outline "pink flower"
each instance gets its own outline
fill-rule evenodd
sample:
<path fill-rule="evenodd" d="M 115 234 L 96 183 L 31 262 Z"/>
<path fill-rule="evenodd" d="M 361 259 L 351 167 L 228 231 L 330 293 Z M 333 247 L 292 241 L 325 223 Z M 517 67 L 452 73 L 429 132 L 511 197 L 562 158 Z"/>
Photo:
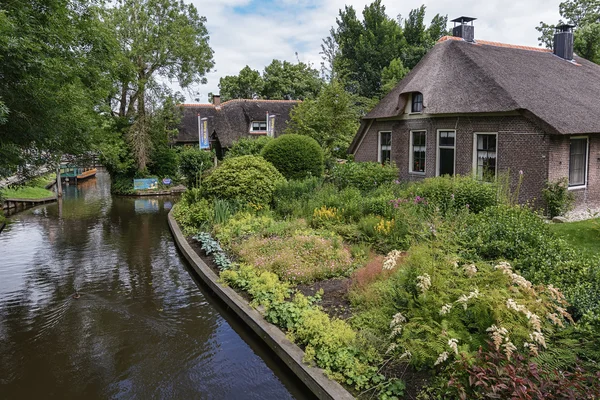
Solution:
<path fill-rule="evenodd" d="M 519 170 L 519 174 L 522 175 L 523 175 L 523 170 Z"/>

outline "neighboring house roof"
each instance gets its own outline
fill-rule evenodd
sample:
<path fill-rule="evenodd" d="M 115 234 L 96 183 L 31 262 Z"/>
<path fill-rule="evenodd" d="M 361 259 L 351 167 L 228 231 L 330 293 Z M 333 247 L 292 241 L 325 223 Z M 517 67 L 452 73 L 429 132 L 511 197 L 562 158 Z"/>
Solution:
<path fill-rule="evenodd" d="M 176 142 L 198 143 L 198 117 L 207 118 L 209 135 L 215 135 L 223 147 L 230 147 L 234 141 L 249 135 L 251 121 L 266 121 L 266 114 L 275 115 L 275 135 L 282 134 L 290 117 L 290 110 L 301 101 L 293 100 L 267 100 L 237 99 L 224 102 L 217 106 L 210 104 L 183 104 L 183 115 Z"/>
<path fill-rule="evenodd" d="M 512 45 L 478 40 L 472 44 L 459 38 L 447 36 L 441 39 L 406 77 L 370 112 L 365 117 L 359 135 L 370 120 L 378 118 L 391 118 L 403 114 L 410 92 L 422 92 L 424 114 L 455 114 L 504 112 L 517 111 L 534 120 L 550 133 L 559 134 L 575 134 L 600 133 L 600 66 L 576 56 L 573 63 L 555 55 L 549 50 L 538 48 Z"/>

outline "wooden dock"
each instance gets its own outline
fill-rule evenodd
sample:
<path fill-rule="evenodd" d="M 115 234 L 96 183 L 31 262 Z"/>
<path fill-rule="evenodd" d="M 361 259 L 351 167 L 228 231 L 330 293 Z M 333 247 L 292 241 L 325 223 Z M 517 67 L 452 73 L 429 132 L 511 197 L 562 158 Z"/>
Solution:
<path fill-rule="evenodd" d="M 57 196 L 52 196 L 54 197 L 50 197 L 38 199 L 25 199 L 13 198 L 5 199 L 3 203 L 3 209 L 10 210 L 26 209 L 27 208 L 43 204 L 52 202 L 57 201 Z"/>

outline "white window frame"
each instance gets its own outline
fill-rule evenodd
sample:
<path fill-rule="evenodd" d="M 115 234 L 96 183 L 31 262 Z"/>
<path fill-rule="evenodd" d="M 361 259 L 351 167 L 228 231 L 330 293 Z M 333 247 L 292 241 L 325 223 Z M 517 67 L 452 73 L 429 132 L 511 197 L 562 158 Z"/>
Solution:
<path fill-rule="evenodd" d="M 417 175 L 426 175 L 427 169 L 427 130 L 410 130 L 409 149 L 409 173 Z M 425 164 L 423 172 L 413 170 L 413 162 L 414 158 L 413 149 L 413 133 L 417 132 L 421 132 L 425 133 Z"/>
<path fill-rule="evenodd" d="M 436 176 L 440 176 L 440 148 L 451 148 L 450 146 L 446 146 L 440 147 L 440 132 L 454 132 L 454 147 L 453 145 L 454 155 L 453 176 L 457 175 L 456 174 L 456 158 L 457 136 L 456 129 L 437 129 L 436 134 Z"/>
<path fill-rule="evenodd" d="M 265 121 L 257 120 L 255 121 L 251 121 L 250 124 L 249 132 L 254 133 L 266 133 L 267 131 L 267 122 Z M 260 124 L 263 123 L 265 124 L 265 129 L 263 130 L 254 130 L 252 126 L 256 123 Z"/>
<path fill-rule="evenodd" d="M 382 133 L 389 133 L 390 135 L 390 144 L 389 148 L 390 154 L 390 163 L 392 160 L 392 131 L 378 131 L 378 139 L 377 154 L 377 158 L 379 163 L 382 163 L 382 150 L 381 137 Z"/>
<path fill-rule="evenodd" d="M 499 149 L 498 132 L 475 132 L 473 135 L 473 153 L 472 172 L 472 176 L 476 179 L 478 179 L 477 172 L 477 135 L 492 135 L 496 136 L 496 155 L 495 176 L 495 180 L 498 176 L 499 154 Z"/>
<path fill-rule="evenodd" d="M 568 190 L 572 190 L 583 189 L 587 188 L 589 169 L 589 145 L 590 143 L 589 136 L 570 136 L 569 139 L 569 167 L 567 179 L 569 180 Z M 571 186 L 570 183 L 570 160 L 571 156 L 570 147 L 570 141 L 573 139 L 586 139 L 586 143 L 585 162 L 584 183 L 583 185 Z"/>

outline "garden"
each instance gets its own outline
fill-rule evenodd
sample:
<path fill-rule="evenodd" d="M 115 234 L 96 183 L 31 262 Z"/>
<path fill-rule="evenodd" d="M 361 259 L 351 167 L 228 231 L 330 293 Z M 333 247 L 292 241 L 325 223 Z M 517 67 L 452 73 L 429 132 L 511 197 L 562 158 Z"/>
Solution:
<path fill-rule="evenodd" d="M 221 282 L 237 290 L 273 324 L 304 350 L 306 363 L 322 368 L 330 378 L 340 382 L 358 398 L 400 399 L 483 398 L 600 398 L 600 257 L 596 251 L 580 252 L 531 207 L 514 204 L 518 186 L 499 178 L 496 183 L 481 183 L 469 177 L 439 177 L 408 184 L 398 182 L 395 165 L 326 161 L 319 143 L 306 136 L 289 134 L 259 143 L 236 143 L 220 166 L 198 171 L 172 212 L 188 239 L 207 264 L 219 274 Z"/>

